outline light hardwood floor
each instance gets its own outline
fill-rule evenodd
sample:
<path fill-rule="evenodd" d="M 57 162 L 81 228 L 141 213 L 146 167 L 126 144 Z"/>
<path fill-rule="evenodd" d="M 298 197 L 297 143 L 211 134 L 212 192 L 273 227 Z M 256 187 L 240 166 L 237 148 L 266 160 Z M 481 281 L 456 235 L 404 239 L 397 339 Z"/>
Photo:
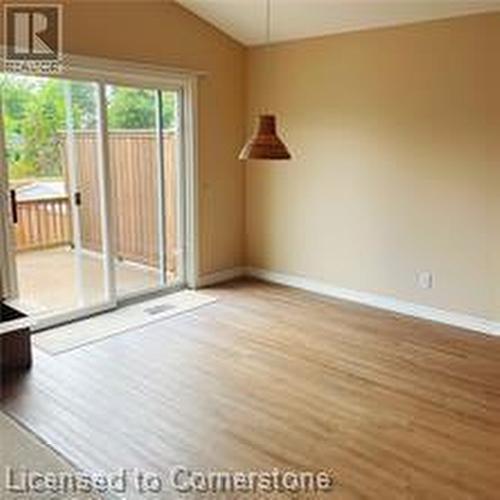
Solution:
<path fill-rule="evenodd" d="M 287 288 L 247 280 L 209 289 L 220 299 L 216 304 L 55 357 L 36 352 L 35 364 L 29 378 L 5 385 L 1 407 L 39 435 L 79 467 L 89 470 L 113 470 L 124 467 L 161 471 L 176 463 L 205 469 L 260 470 L 274 467 L 333 471 L 337 486 L 324 498 L 423 499 L 494 499 L 500 496 L 500 339 L 400 316 Z"/>

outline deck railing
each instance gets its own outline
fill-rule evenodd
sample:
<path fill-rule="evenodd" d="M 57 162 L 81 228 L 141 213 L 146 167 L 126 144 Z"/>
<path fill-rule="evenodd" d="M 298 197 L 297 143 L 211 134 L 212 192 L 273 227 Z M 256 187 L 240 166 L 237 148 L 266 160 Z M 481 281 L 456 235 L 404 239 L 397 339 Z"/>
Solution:
<path fill-rule="evenodd" d="M 69 244 L 72 242 L 69 200 L 68 196 L 28 200 L 21 200 L 17 202 L 17 224 L 15 225 L 16 245 L 16 251 L 22 251 L 49 248 Z"/>

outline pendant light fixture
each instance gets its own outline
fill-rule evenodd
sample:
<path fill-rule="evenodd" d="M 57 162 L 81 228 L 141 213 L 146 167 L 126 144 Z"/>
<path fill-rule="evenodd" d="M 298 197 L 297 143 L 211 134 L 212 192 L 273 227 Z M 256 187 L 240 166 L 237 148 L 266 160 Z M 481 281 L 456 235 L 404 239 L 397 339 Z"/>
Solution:
<path fill-rule="evenodd" d="M 277 134 L 276 125 L 276 119 L 275 115 L 269 114 L 261 114 L 259 118 L 258 126 L 255 134 L 246 144 L 243 148 L 239 156 L 240 160 L 256 159 L 275 160 L 287 160 L 292 158 L 286 146 Z M 266 0 L 266 42 L 268 46 L 271 41 L 271 0 Z"/>

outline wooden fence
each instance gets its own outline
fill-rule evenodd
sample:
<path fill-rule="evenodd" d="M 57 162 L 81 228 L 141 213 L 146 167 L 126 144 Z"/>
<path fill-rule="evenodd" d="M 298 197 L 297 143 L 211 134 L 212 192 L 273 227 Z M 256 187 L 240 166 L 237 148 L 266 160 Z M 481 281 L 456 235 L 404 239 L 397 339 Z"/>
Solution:
<path fill-rule="evenodd" d="M 114 215 L 113 225 L 116 253 L 118 258 L 154 267 L 159 267 L 158 214 L 158 185 L 156 132 L 115 131 L 108 133 L 111 182 L 111 202 Z M 75 136 L 75 152 L 78 176 L 77 180 L 81 194 L 80 221 L 83 248 L 99 252 L 102 248 L 99 184 L 97 156 L 97 138 L 94 132 L 77 132 Z M 49 201 L 19 202 L 19 221 L 17 229 L 17 250 L 40 248 L 71 243 L 70 208 L 66 198 L 66 208 L 63 213 L 48 207 Z M 176 136 L 172 133 L 164 133 L 164 166 L 166 213 L 163 221 L 167 242 L 167 270 L 175 273 L 177 240 L 176 193 L 177 174 L 175 166 Z M 64 227 L 64 232 L 45 231 L 46 227 Z M 59 198 L 56 203 L 63 203 Z"/>

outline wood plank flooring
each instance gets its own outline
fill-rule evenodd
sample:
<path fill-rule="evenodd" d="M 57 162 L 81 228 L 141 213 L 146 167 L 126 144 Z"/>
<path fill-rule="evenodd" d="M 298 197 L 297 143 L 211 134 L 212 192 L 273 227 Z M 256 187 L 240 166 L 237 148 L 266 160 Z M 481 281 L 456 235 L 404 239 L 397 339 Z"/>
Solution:
<path fill-rule="evenodd" d="M 324 498 L 423 499 L 492 499 L 500 497 L 500 339 L 317 296 L 307 292 L 251 281 L 241 281 L 207 290 L 219 298 L 216 304 L 54 357 L 36 351 L 34 369 L 26 379 L 5 384 L 0 408 L 12 415 L 83 470 L 115 470 L 120 467 L 162 471 L 175 464 L 205 469 L 260 470 L 275 467 L 298 470 L 330 470 L 337 484 Z"/>

